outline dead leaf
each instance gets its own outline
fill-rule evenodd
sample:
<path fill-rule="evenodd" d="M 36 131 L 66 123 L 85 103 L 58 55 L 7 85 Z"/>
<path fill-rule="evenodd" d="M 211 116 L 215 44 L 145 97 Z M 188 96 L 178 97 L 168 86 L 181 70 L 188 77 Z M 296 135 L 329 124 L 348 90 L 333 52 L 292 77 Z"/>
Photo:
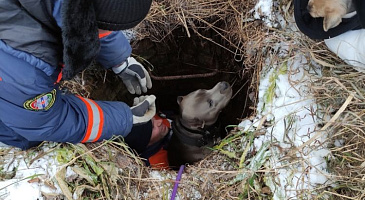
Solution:
<path fill-rule="evenodd" d="M 35 178 L 28 180 L 28 183 L 39 183 L 42 181 L 38 178 Z"/>
<path fill-rule="evenodd" d="M 262 193 L 267 195 L 271 194 L 271 191 L 269 187 L 263 187 L 261 191 Z"/>
<path fill-rule="evenodd" d="M 55 176 L 55 178 L 57 181 L 60 188 L 62 192 L 65 196 L 67 199 L 71 200 L 73 199 L 72 194 L 68 187 L 68 184 L 64 181 L 65 177 L 65 168 L 63 168 L 57 172 Z"/>

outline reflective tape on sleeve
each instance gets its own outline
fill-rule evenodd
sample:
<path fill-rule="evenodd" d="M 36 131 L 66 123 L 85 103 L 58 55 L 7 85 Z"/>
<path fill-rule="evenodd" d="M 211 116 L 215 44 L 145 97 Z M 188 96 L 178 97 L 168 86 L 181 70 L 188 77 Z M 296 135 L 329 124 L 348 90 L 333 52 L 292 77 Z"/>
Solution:
<path fill-rule="evenodd" d="M 104 121 L 103 116 L 103 112 L 99 105 L 94 101 L 90 99 L 83 98 L 79 96 L 78 96 L 85 104 L 85 105 L 87 109 L 88 116 L 86 133 L 84 137 L 81 142 L 82 143 L 90 142 L 94 142 L 98 140 L 100 137 L 102 132 Z"/>

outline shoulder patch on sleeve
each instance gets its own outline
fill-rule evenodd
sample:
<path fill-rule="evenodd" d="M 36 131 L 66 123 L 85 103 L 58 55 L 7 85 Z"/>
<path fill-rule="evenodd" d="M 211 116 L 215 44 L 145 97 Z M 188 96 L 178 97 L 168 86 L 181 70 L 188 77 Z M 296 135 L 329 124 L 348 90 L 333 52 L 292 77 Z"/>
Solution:
<path fill-rule="evenodd" d="M 36 97 L 25 101 L 23 105 L 25 109 L 35 111 L 45 111 L 51 108 L 53 105 L 55 101 L 56 93 L 56 89 L 51 90 L 53 91 L 47 93 L 43 93 L 37 96 Z"/>

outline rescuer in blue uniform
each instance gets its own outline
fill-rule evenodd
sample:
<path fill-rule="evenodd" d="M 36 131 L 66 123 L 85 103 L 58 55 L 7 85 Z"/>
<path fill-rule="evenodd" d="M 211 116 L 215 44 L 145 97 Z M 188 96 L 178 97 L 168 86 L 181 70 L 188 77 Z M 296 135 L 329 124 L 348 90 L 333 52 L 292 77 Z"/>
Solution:
<path fill-rule="evenodd" d="M 151 5 L 151 0 L 5 0 L 0 0 L 0 141 L 6 144 L 25 149 L 32 147 L 43 141 L 48 141 L 78 143 L 93 142 L 109 139 L 114 135 L 124 136 L 127 142 L 136 143 L 143 146 L 149 143 L 151 135 L 140 135 L 137 141 L 132 140 L 128 141 L 129 132 L 140 134 L 131 128 L 141 126 L 152 126 L 151 119 L 155 113 L 154 103 L 155 99 L 154 95 L 144 97 L 136 106 L 130 107 L 123 102 L 97 101 L 70 94 L 62 94 L 58 88 L 58 81 L 73 78 L 77 73 L 87 68 L 94 59 L 107 69 L 114 71 L 120 78 L 132 94 L 140 94 L 147 91 L 152 85 L 149 75 L 141 64 L 131 57 L 131 46 L 120 30 L 132 28 L 142 21 L 148 13 Z"/>

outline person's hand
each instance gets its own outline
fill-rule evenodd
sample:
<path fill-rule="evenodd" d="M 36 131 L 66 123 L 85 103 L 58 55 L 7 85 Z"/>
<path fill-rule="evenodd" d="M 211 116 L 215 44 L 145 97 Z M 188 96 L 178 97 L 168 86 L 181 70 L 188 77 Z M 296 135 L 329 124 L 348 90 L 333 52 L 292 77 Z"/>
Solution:
<path fill-rule="evenodd" d="M 137 61 L 132 57 L 128 57 L 127 60 L 120 65 L 112 68 L 115 73 L 119 76 L 131 94 L 136 94 L 140 95 L 142 91 L 143 93 L 147 92 L 147 88 L 150 89 L 152 88 L 152 84 L 151 79 L 146 69 Z"/>
<path fill-rule="evenodd" d="M 147 95 L 149 96 L 145 96 L 135 97 L 134 100 L 133 105 L 131 108 L 131 109 L 133 116 L 133 123 L 134 125 L 137 124 L 145 123 L 152 119 L 156 113 L 156 108 L 155 103 L 156 97 L 153 95 Z"/>

